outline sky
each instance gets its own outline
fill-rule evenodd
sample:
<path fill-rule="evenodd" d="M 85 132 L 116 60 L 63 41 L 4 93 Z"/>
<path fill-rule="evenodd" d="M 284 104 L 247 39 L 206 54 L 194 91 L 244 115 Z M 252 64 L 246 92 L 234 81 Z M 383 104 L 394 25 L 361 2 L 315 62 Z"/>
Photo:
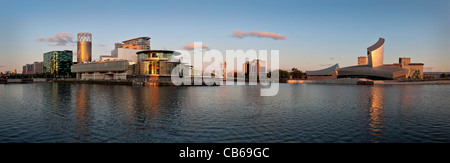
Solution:
<path fill-rule="evenodd" d="M 37 1 L 25 0 L 2 1 L 0 8 L 0 72 L 15 70 L 21 73 L 23 65 L 37 61 L 43 61 L 43 53 L 56 50 L 72 50 L 76 59 L 76 35 L 80 32 L 92 32 L 93 50 L 93 60 L 98 60 L 99 55 L 110 55 L 115 43 L 138 37 L 151 37 L 151 50 L 176 50 L 189 47 L 192 42 L 201 42 L 209 49 L 217 49 L 225 54 L 225 50 L 279 50 L 281 69 L 289 70 L 294 67 L 304 71 L 322 69 L 337 63 L 342 67 L 357 65 L 357 56 L 366 56 L 366 49 L 377 41 L 379 37 L 385 38 L 384 63 L 389 64 L 397 62 L 399 57 L 410 57 L 412 62 L 424 63 L 424 71 L 433 71 L 450 72 L 450 0 L 330 0 L 298 0 L 294 1 L 280 0 L 275 1 L 263 0 L 193 0 L 137 1 L 133 0 L 121 1 L 79 0 L 75 1 L 45 0 Z"/>

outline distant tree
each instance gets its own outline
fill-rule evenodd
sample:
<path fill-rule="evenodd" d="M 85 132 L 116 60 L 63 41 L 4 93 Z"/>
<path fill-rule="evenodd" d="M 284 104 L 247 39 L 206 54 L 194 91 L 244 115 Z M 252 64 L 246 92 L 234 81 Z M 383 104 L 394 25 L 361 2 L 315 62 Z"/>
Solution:
<path fill-rule="evenodd" d="M 440 78 L 445 78 L 446 76 L 445 72 L 444 74 L 443 72 L 440 76 Z"/>
<path fill-rule="evenodd" d="M 285 79 L 289 78 L 289 72 L 288 71 L 279 69 L 278 71 L 279 73 L 279 79 Z M 272 72 L 269 72 L 267 75 L 268 78 L 271 78 Z"/>
<path fill-rule="evenodd" d="M 296 68 L 292 68 L 292 73 L 291 71 L 292 78 L 296 79 L 300 79 L 304 76 L 303 75 L 302 71 L 301 71 Z"/>

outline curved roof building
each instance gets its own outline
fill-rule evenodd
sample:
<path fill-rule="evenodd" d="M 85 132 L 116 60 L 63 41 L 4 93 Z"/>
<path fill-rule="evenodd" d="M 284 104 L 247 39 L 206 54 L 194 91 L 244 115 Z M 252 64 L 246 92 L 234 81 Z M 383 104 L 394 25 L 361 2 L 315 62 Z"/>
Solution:
<path fill-rule="evenodd" d="M 377 80 L 395 79 L 400 78 L 405 78 L 408 73 L 408 69 L 399 68 L 399 67 L 388 66 L 384 66 L 372 67 L 369 65 L 364 65 L 360 66 L 354 66 L 346 67 L 338 69 L 338 74 L 339 72 L 338 78 L 353 77 L 361 78 L 365 78 Z"/>
<path fill-rule="evenodd" d="M 308 80 L 318 80 L 329 79 L 336 78 L 338 73 L 337 72 L 338 68 L 339 70 L 339 65 L 337 62 L 336 64 L 330 67 L 324 69 L 313 71 L 307 71 L 305 72 L 307 76 Z"/>
<path fill-rule="evenodd" d="M 383 64 L 384 50 L 385 39 L 380 37 L 377 42 L 371 46 L 367 48 L 367 57 L 368 65 L 363 65 L 353 66 L 341 68 L 338 69 L 338 78 L 353 77 L 358 77 L 378 80 L 379 79 L 390 79 L 405 78 L 410 70 L 404 68 L 393 66 L 385 65 Z"/>

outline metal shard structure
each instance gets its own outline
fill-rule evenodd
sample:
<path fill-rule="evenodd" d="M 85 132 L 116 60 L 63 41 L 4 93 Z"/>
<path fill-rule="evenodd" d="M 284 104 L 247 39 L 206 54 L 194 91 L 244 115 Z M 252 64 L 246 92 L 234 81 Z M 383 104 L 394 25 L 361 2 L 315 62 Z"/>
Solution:
<path fill-rule="evenodd" d="M 368 65 L 371 67 L 376 67 L 381 66 L 383 65 L 384 47 L 385 39 L 383 38 L 379 38 L 379 40 L 373 45 L 367 48 Z"/>

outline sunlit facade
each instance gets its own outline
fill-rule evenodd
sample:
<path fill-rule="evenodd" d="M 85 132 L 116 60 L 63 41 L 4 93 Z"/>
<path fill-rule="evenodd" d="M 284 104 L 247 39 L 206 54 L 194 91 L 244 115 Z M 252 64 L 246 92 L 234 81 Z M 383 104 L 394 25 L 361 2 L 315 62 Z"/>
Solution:
<path fill-rule="evenodd" d="M 121 48 L 128 49 L 145 50 L 150 50 L 150 37 L 140 37 L 136 38 L 124 41 L 121 43 L 116 43 L 115 45 L 115 49 Z"/>
<path fill-rule="evenodd" d="M 384 51 L 384 47 L 385 39 L 383 38 L 379 38 L 379 40 L 373 45 L 367 48 L 367 52 L 368 64 L 370 67 L 375 67 L 382 66 L 383 64 Z"/>
<path fill-rule="evenodd" d="M 385 39 L 380 37 L 379 40 L 373 45 L 367 48 L 367 64 L 364 63 L 365 57 L 358 57 L 358 66 L 351 66 L 338 69 L 338 78 L 349 78 L 347 77 L 356 78 L 365 78 L 379 80 L 386 80 L 412 78 L 420 79 L 423 78 L 423 63 L 410 63 L 410 58 L 400 58 L 398 64 L 383 64 L 384 51 Z"/>
<path fill-rule="evenodd" d="M 143 51 L 137 52 L 138 60 L 137 71 L 136 71 L 139 75 L 154 76 L 170 76 L 172 69 L 176 67 L 180 63 L 179 59 L 172 59 L 173 54 L 174 56 L 174 51 L 166 50 L 151 50 L 147 51 Z"/>
<path fill-rule="evenodd" d="M 136 53 L 140 51 L 146 50 L 150 50 L 150 37 L 137 37 L 139 38 L 134 38 L 129 40 L 123 41 L 121 42 L 123 43 L 115 43 L 115 49 L 111 51 L 111 55 L 109 56 L 100 56 L 100 61 L 124 60 L 125 60 L 129 61 L 130 65 L 132 65 L 137 63 L 137 57 Z"/>
<path fill-rule="evenodd" d="M 130 66 L 128 61 L 124 60 L 116 60 L 114 61 L 108 61 L 94 62 L 82 64 L 76 64 L 72 66 L 72 73 L 76 73 L 77 79 L 86 80 L 125 80 L 127 79 L 127 75 L 132 75 L 133 71 L 132 66 Z"/>
<path fill-rule="evenodd" d="M 137 56 L 138 62 L 136 66 L 135 73 L 139 79 L 141 79 L 149 85 L 171 84 L 171 74 L 173 69 L 179 65 L 186 66 L 180 62 L 180 58 L 179 60 L 172 57 L 179 54 L 173 51 L 167 50 L 149 50 L 147 51 L 143 51 L 137 52 Z"/>
<path fill-rule="evenodd" d="M 359 57 L 358 58 L 358 63 L 357 61 L 358 65 L 358 66 L 365 65 L 367 65 L 368 64 L 367 57 L 363 56 Z"/>
<path fill-rule="evenodd" d="M 91 33 L 83 32 L 77 34 L 77 64 L 79 64 L 88 63 L 92 61 L 92 35 Z"/>

